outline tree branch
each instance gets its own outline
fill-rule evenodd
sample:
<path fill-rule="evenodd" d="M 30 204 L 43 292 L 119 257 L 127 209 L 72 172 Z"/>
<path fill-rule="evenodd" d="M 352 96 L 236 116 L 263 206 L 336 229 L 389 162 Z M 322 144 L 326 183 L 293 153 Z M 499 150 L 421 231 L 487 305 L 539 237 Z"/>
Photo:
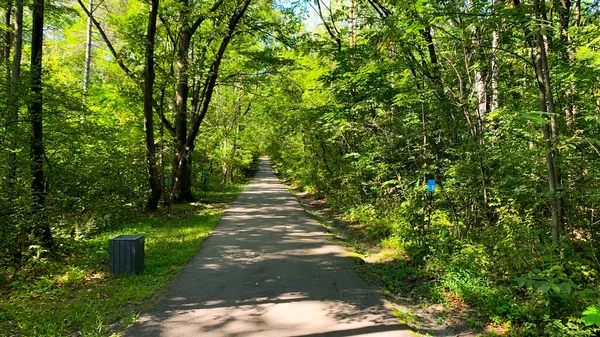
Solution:
<path fill-rule="evenodd" d="M 383 12 L 381 10 L 373 0 L 367 0 L 368 2 L 371 6 L 377 13 L 380 17 L 382 19 L 386 19 L 387 15 Z"/>
<path fill-rule="evenodd" d="M 88 10 L 81 0 L 77 0 L 79 4 L 83 10 L 90 19 L 95 26 L 99 32 L 110 51 L 117 63 L 126 74 L 133 80 L 137 80 L 135 75 L 124 63 L 122 59 L 118 54 L 101 26 L 98 21 L 94 18 L 92 13 Z"/>
<path fill-rule="evenodd" d="M 206 18 L 206 16 L 202 15 L 193 23 L 193 24 L 190 29 L 190 37 L 192 36 Z M 213 5 L 210 10 L 211 13 L 215 12 L 222 4 L 225 0 L 217 0 Z"/>
<path fill-rule="evenodd" d="M 153 105 L 155 110 L 166 128 L 171 135 L 171 136 L 175 137 L 175 129 L 165 116 L 164 113 L 158 104 L 154 99 L 153 101 Z"/>
<path fill-rule="evenodd" d="M 228 32 L 223 39 L 211 66 L 210 75 L 207 77 L 203 92 L 202 109 L 198 115 L 192 116 L 192 120 L 190 124 L 189 133 L 186 143 L 186 148 L 193 148 L 194 142 L 199 130 L 199 128 L 208 110 L 218 75 L 219 69 L 223 56 L 237 26 L 239 22 L 249 6 L 252 0 L 245 0 L 241 8 L 234 13 L 229 22 Z"/>
<path fill-rule="evenodd" d="M 135 75 L 124 63 L 122 59 L 118 54 L 101 26 L 97 20 L 93 16 L 83 3 L 82 0 L 77 0 L 79 4 L 86 14 L 91 20 L 101 35 L 104 41 L 117 63 L 129 78 L 136 82 L 141 89 L 143 89 L 142 83 L 138 81 L 138 79 Z M 175 134 L 175 130 L 171 124 L 166 118 L 162 112 L 159 106 L 157 101 L 153 98 L 153 106 L 155 110 L 161 119 L 168 131 L 173 135 Z"/>
<path fill-rule="evenodd" d="M 161 15 L 159 15 L 159 18 L 165 29 L 166 30 L 168 39 L 174 44 L 172 45 L 176 45 L 176 42 L 174 37 L 173 36 L 169 26 L 166 22 L 165 18 Z"/>
<path fill-rule="evenodd" d="M 321 4 L 320 0 L 316 0 L 317 6 L 318 9 L 315 9 L 327 31 L 330 36 L 336 43 L 338 47 L 338 50 L 341 50 L 341 39 L 335 34 L 333 32 L 329 26 L 328 22 L 325 19 L 322 13 Z M 314 10 L 314 7 L 309 1 L 309 3 Z"/>

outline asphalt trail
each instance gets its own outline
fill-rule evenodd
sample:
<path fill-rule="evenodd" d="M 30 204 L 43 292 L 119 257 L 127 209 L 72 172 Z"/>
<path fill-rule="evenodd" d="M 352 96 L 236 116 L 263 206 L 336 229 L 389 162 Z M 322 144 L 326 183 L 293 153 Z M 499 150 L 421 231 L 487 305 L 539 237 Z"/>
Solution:
<path fill-rule="evenodd" d="M 254 179 L 225 213 L 211 235 L 203 244 L 200 250 L 170 285 L 165 294 L 151 310 L 141 315 L 139 321 L 125 331 L 124 336 L 172 336 L 231 337 L 235 336 L 254 337 L 299 337 L 316 336 L 327 337 L 350 336 L 415 336 L 406 326 L 399 324 L 374 290 L 365 284 L 353 271 L 353 261 L 340 246 L 331 241 L 321 227 L 307 215 L 292 194 L 288 192 L 274 175 L 267 160 L 262 160 L 259 171 Z"/>

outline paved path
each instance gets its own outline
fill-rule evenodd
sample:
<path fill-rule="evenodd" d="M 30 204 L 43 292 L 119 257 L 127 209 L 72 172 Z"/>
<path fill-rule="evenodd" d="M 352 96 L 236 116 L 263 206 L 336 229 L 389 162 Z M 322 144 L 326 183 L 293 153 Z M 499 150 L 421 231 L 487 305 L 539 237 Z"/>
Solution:
<path fill-rule="evenodd" d="M 268 161 L 263 160 L 256 176 L 224 214 L 212 234 L 203 244 L 202 248 L 171 284 L 163 297 L 151 311 L 141 316 L 138 322 L 126 330 L 125 336 L 176 336 L 227 337 L 342 336 L 415 336 L 404 326 L 399 324 L 374 291 L 366 285 L 352 270 L 352 262 L 343 249 L 331 241 L 321 227 L 307 215 L 297 201 L 274 176 Z"/>

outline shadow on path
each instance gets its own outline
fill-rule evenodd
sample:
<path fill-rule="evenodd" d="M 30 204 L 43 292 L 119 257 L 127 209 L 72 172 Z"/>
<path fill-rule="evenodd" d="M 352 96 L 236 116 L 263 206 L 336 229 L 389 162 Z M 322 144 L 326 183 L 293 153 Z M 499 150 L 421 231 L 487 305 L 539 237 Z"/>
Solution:
<path fill-rule="evenodd" d="M 297 201 L 274 176 L 268 162 L 264 159 L 256 176 L 224 214 L 210 237 L 203 243 L 203 247 L 177 277 L 164 296 L 153 309 L 141 316 L 139 322 L 127 329 L 124 336 L 294 336 L 298 337 L 317 336 L 414 336 L 407 326 L 400 325 L 378 296 L 352 270 L 353 262 L 342 248 L 330 241 L 321 227 L 308 217 Z"/>

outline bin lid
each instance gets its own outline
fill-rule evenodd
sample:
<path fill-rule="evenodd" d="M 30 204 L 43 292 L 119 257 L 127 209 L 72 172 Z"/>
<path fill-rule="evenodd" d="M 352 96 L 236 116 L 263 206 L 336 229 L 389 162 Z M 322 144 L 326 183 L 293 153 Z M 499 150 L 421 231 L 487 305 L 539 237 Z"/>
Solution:
<path fill-rule="evenodd" d="M 145 236 L 141 235 L 120 235 L 110 239 L 113 240 L 136 240 Z"/>

